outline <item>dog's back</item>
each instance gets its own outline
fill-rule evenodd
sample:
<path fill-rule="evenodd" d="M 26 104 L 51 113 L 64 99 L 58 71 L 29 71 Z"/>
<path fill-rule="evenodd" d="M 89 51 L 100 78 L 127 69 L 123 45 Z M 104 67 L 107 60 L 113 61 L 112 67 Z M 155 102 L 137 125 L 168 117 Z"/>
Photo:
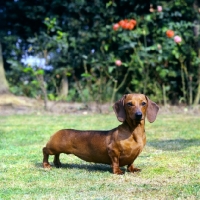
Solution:
<path fill-rule="evenodd" d="M 111 162 L 109 155 L 108 157 L 107 148 L 107 141 L 109 140 L 110 134 L 114 130 L 108 131 L 85 131 L 70 129 L 64 129 L 57 132 L 51 137 L 46 146 L 46 148 L 50 150 L 52 153 L 52 155 L 63 153 L 68 154 L 73 154 L 82 159 L 86 161 L 91 162 L 110 164 Z"/>

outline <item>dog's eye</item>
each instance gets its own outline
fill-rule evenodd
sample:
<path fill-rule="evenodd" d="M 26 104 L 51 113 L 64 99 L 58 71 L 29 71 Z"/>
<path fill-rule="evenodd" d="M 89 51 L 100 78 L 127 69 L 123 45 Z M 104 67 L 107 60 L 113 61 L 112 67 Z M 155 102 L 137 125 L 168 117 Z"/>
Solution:
<path fill-rule="evenodd" d="M 132 102 L 128 102 L 127 105 L 128 106 L 130 107 L 133 106 Z"/>
<path fill-rule="evenodd" d="M 142 102 L 142 106 L 145 106 L 146 104 L 146 102 Z"/>

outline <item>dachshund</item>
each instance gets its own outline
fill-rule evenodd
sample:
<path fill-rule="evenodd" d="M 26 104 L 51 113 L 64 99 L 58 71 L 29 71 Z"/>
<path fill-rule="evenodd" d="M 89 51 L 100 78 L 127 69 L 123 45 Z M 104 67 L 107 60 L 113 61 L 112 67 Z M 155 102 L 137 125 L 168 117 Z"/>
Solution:
<path fill-rule="evenodd" d="M 54 160 L 53 162 L 56 167 L 61 167 L 61 163 L 59 157 L 61 153 L 69 154 L 73 154 L 83 160 L 90 162 L 107 164 L 111 165 L 113 173 L 119 175 L 125 173 L 119 168 L 126 165 L 127 165 L 127 171 L 133 173 L 141 170 L 134 167 L 133 163 L 134 161 L 142 151 L 146 143 L 145 126 L 145 116 L 148 120 L 151 123 L 155 121 L 159 108 L 157 104 L 149 99 L 148 97 L 143 94 L 126 94 L 118 101 L 113 105 L 113 108 L 117 118 L 122 123 L 117 127 L 107 131 L 89 130 L 82 130 L 66 129 L 60 130 L 53 135 L 43 149 L 43 168 L 49 168 L 51 167 L 48 161 L 50 155 L 54 155 Z"/>

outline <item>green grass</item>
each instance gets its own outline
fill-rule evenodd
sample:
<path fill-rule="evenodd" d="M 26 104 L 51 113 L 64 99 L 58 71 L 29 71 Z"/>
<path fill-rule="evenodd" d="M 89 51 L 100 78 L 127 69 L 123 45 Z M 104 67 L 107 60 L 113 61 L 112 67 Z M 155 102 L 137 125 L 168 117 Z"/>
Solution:
<path fill-rule="evenodd" d="M 66 115 L 22 115 L 0 116 L 0 199 L 58 199 L 104 199 L 108 200 L 113 199 L 155 199 L 200 199 L 200 116 L 190 115 L 169 115 L 159 114 L 157 120 L 152 124 L 146 122 L 147 145 L 139 157 L 135 160 L 135 165 L 143 170 L 142 172 L 133 174 L 127 172 L 121 176 L 112 174 L 111 166 L 85 162 L 72 155 L 61 155 L 62 168 L 58 169 L 54 167 L 50 170 L 46 170 L 42 168 L 42 150 L 51 135 L 58 130 L 64 128 L 89 129 L 100 129 L 104 130 L 113 128 L 119 124 L 113 114 L 109 115 L 86 115 L 68 114 Z M 50 157 L 51 164 L 54 157 Z"/>

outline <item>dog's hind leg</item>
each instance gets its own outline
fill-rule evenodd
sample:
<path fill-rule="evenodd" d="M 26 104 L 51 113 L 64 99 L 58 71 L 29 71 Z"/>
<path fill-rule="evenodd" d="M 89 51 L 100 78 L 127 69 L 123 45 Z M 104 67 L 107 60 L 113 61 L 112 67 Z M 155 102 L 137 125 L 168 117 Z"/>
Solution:
<path fill-rule="evenodd" d="M 49 155 L 49 153 L 47 148 L 45 146 L 43 149 L 43 167 L 46 168 L 51 168 L 51 167 L 48 161 L 50 153 Z"/>
<path fill-rule="evenodd" d="M 138 168 L 135 168 L 133 164 L 129 164 L 127 167 L 127 169 L 128 171 L 133 173 L 136 172 L 140 172 L 142 170 Z"/>
<path fill-rule="evenodd" d="M 53 162 L 56 167 L 59 168 L 61 167 L 61 163 L 59 158 L 60 154 L 56 154 L 54 157 L 54 161 Z"/>

